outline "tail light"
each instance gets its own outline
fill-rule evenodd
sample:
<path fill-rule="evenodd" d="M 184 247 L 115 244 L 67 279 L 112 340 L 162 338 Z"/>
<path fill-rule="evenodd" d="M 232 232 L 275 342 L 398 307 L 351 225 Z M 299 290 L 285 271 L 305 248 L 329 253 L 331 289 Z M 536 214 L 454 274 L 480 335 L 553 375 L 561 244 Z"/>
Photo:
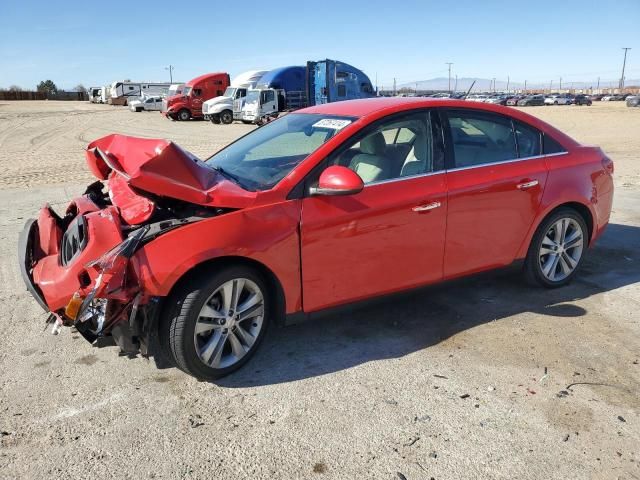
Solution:
<path fill-rule="evenodd" d="M 608 173 L 609 175 L 613 175 L 614 171 L 614 163 L 609 157 L 605 156 L 604 156 L 602 160 L 602 164 L 604 171 Z"/>

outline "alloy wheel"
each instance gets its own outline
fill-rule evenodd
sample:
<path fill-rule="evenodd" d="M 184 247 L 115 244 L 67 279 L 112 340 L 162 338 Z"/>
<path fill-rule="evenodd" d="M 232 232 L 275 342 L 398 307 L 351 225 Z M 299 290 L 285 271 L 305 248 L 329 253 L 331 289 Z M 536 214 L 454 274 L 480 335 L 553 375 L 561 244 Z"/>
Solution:
<path fill-rule="evenodd" d="M 263 327 L 265 311 L 264 296 L 257 284 L 247 278 L 235 278 L 224 283 L 208 298 L 201 309 L 196 322 L 194 333 L 195 348 L 200 361 L 210 368 L 221 369 L 232 366 L 241 360 L 251 349 L 255 343 Z"/>
<path fill-rule="evenodd" d="M 583 231 L 579 223 L 575 219 L 565 217 L 559 219 L 551 225 L 543 237 L 539 252 L 539 259 L 541 271 L 545 278 L 552 282 L 558 282 L 564 280 L 577 268 L 583 253 L 584 244 Z"/>

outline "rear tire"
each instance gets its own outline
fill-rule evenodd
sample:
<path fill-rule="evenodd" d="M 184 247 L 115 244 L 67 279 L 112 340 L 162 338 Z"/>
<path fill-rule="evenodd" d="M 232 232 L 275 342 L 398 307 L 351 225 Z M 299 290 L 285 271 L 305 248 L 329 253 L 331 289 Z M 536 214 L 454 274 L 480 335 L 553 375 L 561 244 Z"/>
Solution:
<path fill-rule="evenodd" d="M 183 109 L 178 112 L 178 120 L 183 121 L 188 121 L 191 117 L 191 116 L 190 112 L 186 109 Z"/>
<path fill-rule="evenodd" d="M 533 237 L 525 260 L 524 273 L 528 283 L 549 288 L 555 288 L 563 286 L 572 281 L 583 262 L 588 244 L 588 229 L 584 218 L 578 212 L 571 208 L 560 208 L 549 216 L 540 224 Z"/>
<path fill-rule="evenodd" d="M 167 354 L 171 356 L 178 368 L 200 380 L 214 380 L 229 374 L 243 366 L 255 352 L 263 338 L 273 313 L 271 296 L 266 283 L 260 274 L 253 269 L 243 266 L 231 266 L 213 273 L 203 272 L 188 279 L 168 300 L 160 327 L 160 337 L 166 339 Z"/>

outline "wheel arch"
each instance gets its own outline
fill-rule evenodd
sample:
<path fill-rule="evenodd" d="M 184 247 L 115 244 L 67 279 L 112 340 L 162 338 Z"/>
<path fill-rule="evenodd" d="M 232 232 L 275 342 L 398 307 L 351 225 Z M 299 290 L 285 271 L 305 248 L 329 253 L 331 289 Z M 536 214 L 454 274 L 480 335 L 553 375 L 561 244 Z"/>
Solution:
<path fill-rule="evenodd" d="M 258 272 L 264 279 L 271 294 L 273 295 L 274 301 L 273 307 L 274 319 L 277 324 L 283 324 L 286 312 L 286 300 L 283 287 L 280 281 L 273 271 L 264 264 L 254 259 L 240 256 L 221 256 L 214 258 L 205 260 L 193 266 L 182 274 L 172 286 L 167 296 L 169 298 L 180 289 L 182 285 L 194 276 L 202 274 L 208 271 L 241 265 L 248 267 Z"/>
<path fill-rule="evenodd" d="M 534 235 L 541 224 L 550 216 L 562 208 L 568 208 L 572 209 L 582 216 L 587 226 L 588 232 L 588 247 L 592 244 L 595 227 L 595 220 L 594 213 L 588 205 L 579 201 L 568 201 L 556 205 L 544 211 L 533 224 L 528 234 L 519 251 L 518 258 L 524 258 L 527 254 L 530 245 Z"/>

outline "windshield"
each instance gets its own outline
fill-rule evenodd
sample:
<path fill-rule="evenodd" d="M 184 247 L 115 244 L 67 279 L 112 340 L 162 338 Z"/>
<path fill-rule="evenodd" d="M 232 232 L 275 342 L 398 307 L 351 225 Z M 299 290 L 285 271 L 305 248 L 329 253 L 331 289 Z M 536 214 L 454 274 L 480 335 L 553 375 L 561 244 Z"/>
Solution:
<path fill-rule="evenodd" d="M 235 87 L 227 87 L 225 91 L 224 92 L 223 96 L 228 97 L 233 97 L 235 93 L 236 89 Z"/>
<path fill-rule="evenodd" d="M 256 105 L 259 103 L 260 90 L 248 90 L 245 99 L 245 104 L 249 106 Z"/>
<path fill-rule="evenodd" d="M 189 86 L 185 86 L 182 91 L 182 95 L 187 96 L 188 96 L 192 89 L 193 88 Z"/>
<path fill-rule="evenodd" d="M 354 118 L 311 114 L 298 114 L 289 114 L 250 133 L 209 158 L 206 163 L 237 183 L 246 190 L 266 190 L 273 187 L 304 159 L 332 137 L 340 130 L 352 122 Z"/>

